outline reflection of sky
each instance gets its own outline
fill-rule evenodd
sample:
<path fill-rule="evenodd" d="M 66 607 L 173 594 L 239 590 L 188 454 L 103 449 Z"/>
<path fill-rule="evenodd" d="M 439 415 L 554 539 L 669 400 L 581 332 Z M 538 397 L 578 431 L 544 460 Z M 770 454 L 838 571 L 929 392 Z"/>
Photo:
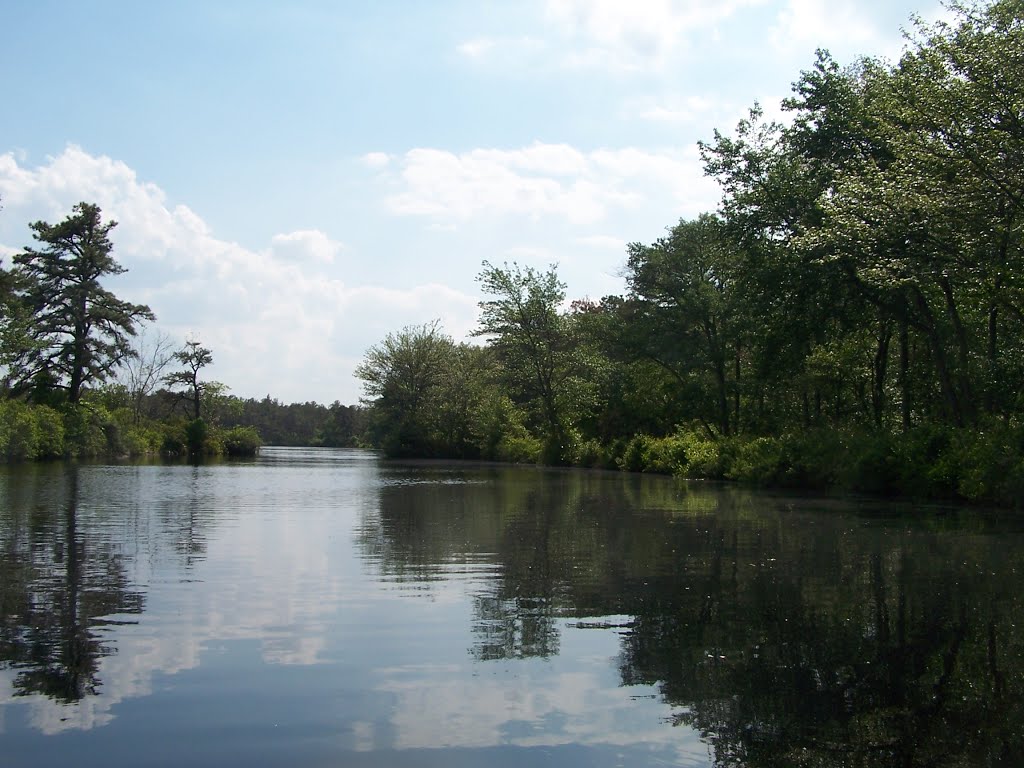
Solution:
<path fill-rule="evenodd" d="M 259 473 L 254 467 L 215 467 L 200 481 L 201 502 L 175 489 L 174 504 L 185 504 L 193 519 L 210 521 L 201 531 L 204 553 L 189 562 L 167 542 L 150 542 L 132 553 L 129 577 L 146 595 L 146 608 L 134 624 L 104 627 L 106 643 L 117 651 L 99 660 L 100 693 L 67 706 L 41 696 L 12 698 L 9 670 L 0 672 L 0 729 L 14 754 L 52 764 L 46 749 L 103 744 L 110 765 L 118 762 L 110 744 L 146 744 L 170 759 L 192 760 L 193 749 L 212 754 L 229 742 L 254 765 L 270 759 L 275 747 L 290 744 L 299 754 L 376 753 L 393 750 L 459 749 L 472 754 L 493 748 L 552 749 L 551 760 L 592 762 L 596 748 L 614 764 L 617 756 L 707 765 L 707 749 L 691 731 L 666 725 L 670 713 L 651 688 L 620 688 L 616 660 L 619 636 L 613 631 L 561 626 L 560 655 L 546 660 L 472 661 L 472 599 L 494 572 L 491 563 L 465 564 L 441 569 L 446 578 L 419 584 L 379 581 L 354 554 L 356 529 L 376 505 L 372 466 L 358 465 L 297 470 L 275 465 Z M 80 507 L 81 530 L 87 535 L 92 524 L 87 499 Z M 581 744 L 592 750 L 575 758 L 562 749 Z M 160 521 L 134 527 L 160 537 Z M 157 504 L 138 508 L 142 518 L 161 508 Z M 62 741 L 40 740 L 39 734 L 64 734 Z"/>
<path fill-rule="evenodd" d="M 613 746 L 646 745 L 649 749 L 669 748 L 681 758 L 689 756 L 703 764 L 707 759 L 707 749 L 691 733 L 665 727 L 666 708 L 657 699 L 655 690 L 644 686 L 620 688 L 612 658 L 618 651 L 617 636 L 613 632 L 564 628 L 561 652 L 555 658 L 455 664 L 448 667 L 410 666 L 376 670 L 378 689 L 394 694 L 395 747 L 402 749 L 438 747 L 479 748 L 495 745 L 530 747 L 576 744 Z"/>

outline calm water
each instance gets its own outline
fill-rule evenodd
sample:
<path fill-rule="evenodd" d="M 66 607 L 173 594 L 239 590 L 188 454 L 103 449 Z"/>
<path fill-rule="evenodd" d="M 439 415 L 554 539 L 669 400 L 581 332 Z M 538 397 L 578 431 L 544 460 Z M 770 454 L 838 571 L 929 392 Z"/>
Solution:
<path fill-rule="evenodd" d="M 800 500 L 646 477 L 471 465 L 391 464 L 357 451 L 268 449 L 257 462 L 203 466 L 33 466 L 0 468 L 0 766 L 530 766 L 1024 765 L 1024 525 L 1010 517 L 853 501 Z"/>

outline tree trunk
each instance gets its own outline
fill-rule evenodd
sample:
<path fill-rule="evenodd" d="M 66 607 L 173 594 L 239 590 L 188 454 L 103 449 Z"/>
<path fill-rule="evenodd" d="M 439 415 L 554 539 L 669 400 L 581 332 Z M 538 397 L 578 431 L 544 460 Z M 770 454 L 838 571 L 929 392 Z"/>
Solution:
<path fill-rule="evenodd" d="M 928 341 L 947 412 L 949 416 L 957 426 L 964 427 L 964 416 L 959 399 L 949 368 L 945 347 L 938 331 L 933 313 L 919 287 L 913 287 L 912 292 L 914 302 L 921 316 L 920 326 Z"/>
<path fill-rule="evenodd" d="M 899 320 L 899 361 L 898 382 L 901 393 L 901 419 L 903 431 L 906 432 L 910 430 L 912 425 L 911 418 L 911 403 L 909 379 L 909 359 L 910 355 L 908 326 L 905 316 L 901 316 Z"/>
<path fill-rule="evenodd" d="M 944 276 L 939 280 L 945 300 L 947 316 L 953 328 L 955 337 L 958 363 L 958 373 L 957 378 L 959 386 L 960 423 L 977 424 L 977 409 L 971 380 L 969 346 L 965 328 L 956 304 L 951 283 L 948 277 Z"/>
<path fill-rule="evenodd" d="M 735 374 L 734 397 L 733 429 L 735 433 L 740 433 L 740 409 L 741 399 L 740 392 L 741 370 L 741 345 L 737 343 L 735 355 Z"/>
<path fill-rule="evenodd" d="M 885 385 L 889 354 L 889 347 L 892 334 L 892 325 L 890 319 L 881 320 L 872 370 L 872 409 L 875 426 L 881 428 L 883 424 L 885 407 Z"/>

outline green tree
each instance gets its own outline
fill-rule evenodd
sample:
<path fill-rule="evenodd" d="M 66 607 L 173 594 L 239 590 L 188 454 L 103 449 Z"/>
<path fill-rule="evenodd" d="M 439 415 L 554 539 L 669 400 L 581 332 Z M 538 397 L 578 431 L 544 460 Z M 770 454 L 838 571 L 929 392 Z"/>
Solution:
<path fill-rule="evenodd" d="M 682 221 L 670 230 L 670 235 L 649 246 L 635 243 L 628 247 L 626 277 L 629 293 L 626 307 L 629 312 L 628 336 L 635 355 L 655 362 L 679 381 L 681 393 L 687 396 L 690 417 L 715 425 L 717 434 L 728 435 L 738 427 L 738 381 L 742 341 L 736 327 L 738 311 L 734 288 L 737 257 L 721 221 L 714 216 L 705 215 L 693 221 Z"/>
<path fill-rule="evenodd" d="M 361 364 L 355 370 L 355 376 L 362 380 L 367 403 L 371 408 L 371 430 L 387 452 L 393 455 L 434 455 L 437 450 L 435 423 L 440 407 L 437 397 L 452 359 L 454 345 L 452 339 L 442 331 L 438 320 L 418 326 L 409 326 L 396 333 L 391 333 L 380 343 L 368 349 Z"/>
<path fill-rule="evenodd" d="M 83 202 L 74 206 L 72 215 L 54 226 L 40 220 L 30 225 L 41 248 L 28 247 L 14 258 L 20 283 L 17 290 L 31 312 L 31 343 L 22 349 L 10 369 L 11 384 L 20 389 L 28 389 L 38 385 L 63 388 L 70 403 L 78 403 L 85 385 L 104 382 L 132 351 L 129 342 L 139 321 L 154 319 L 149 307 L 122 301 L 101 285 L 100 279 L 126 271 L 113 258 L 109 234 L 117 222 L 102 222 L 99 206 Z"/>
<path fill-rule="evenodd" d="M 489 337 L 489 345 L 496 353 L 515 397 L 536 408 L 539 424 L 545 435 L 547 460 L 562 461 L 567 445 L 567 389 L 564 385 L 571 371 L 572 352 L 564 321 L 557 310 L 565 298 L 565 285 L 558 277 L 554 265 L 544 273 L 514 264 L 499 268 L 485 261 L 478 279 L 485 294 L 494 297 L 480 302 L 481 313 L 477 335 Z"/>
<path fill-rule="evenodd" d="M 215 382 L 206 382 L 201 380 L 200 371 L 213 363 L 212 352 L 197 340 L 188 340 L 183 348 L 174 353 L 173 357 L 184 367 L 167 375 L 164 380 L 170 387 L 180 387 L 179 397 L 192 405 L 193 420 L 199 420 L 202 416 L 204 398 L 209 394 L 220 394 L 223 390 L 223 386 Z"/>

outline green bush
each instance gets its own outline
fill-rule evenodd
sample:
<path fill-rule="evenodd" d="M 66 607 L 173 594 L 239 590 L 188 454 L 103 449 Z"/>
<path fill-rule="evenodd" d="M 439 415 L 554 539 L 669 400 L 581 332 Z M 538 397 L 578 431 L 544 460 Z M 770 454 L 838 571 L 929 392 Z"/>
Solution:
<path fill-rule="evenodd" d="M 620 469 L 624 471 L 656 473 L 663 474 L 683 474 L 687 464 L 687 450 L 690 442 L 683 434 L 660 437 L 639 434 L 634 436 L 623 446 L 616 456 L 608 458 Z"/>
<path fill-rule="evenodd" d="M 918 497 L 951 497 L 955 494 L 957 485 L 956 470 L 948 450 L 952 441 L 953 429 L 939 425 L 929 425 L 914 429 L 894 439 L 894 455 L 898 478 L 897 483 L 901 493 Z"/>
<path fill-rule="evenodd" d="M 72 458 L 90 458 L 106 454 L 109 446 L 107 431 L 104 427 L 110 422 L 109 413 L 101 406 L 83 404 L 75 405 L 68 404 L 64 407 L 63 414 L 65 437 L 65 454 Z"/>
<path fill-rule="evenodd" d="M 724 473 L 727 478 L 758 485 L 774 485 L 779 483 L 782 477 L 785 462 L 783 446 L 778 438 L 758 437 L 751 440 L 740 442 L 731 460 Z"/>
<path fill-rule="evenodd" d="M 38 427 L 38 441 L 35 459 L 54 459 L 62 457 L 65 453 L 65 427 L 60 412 L 48 406 L 43 405 L 34 407 L 35 416 Z"/>
<path fill-rule="evenodd" d="M 130 410 L 121 406 L 111 411 L 91 404 L 83 407 L 92 410 L 104 435 L 106 443 L 105 448 L 98 453 L 111 457 L 135 457 L 155 453 L 160 447 L 160 433 L 154 426 L 136 422 Z M 98 455 L 94 453 L 87 455 Z"/>
<path fill-rule="evenodd" d="M 542 455 L 543 445 L 541 441 L 524 432 L 523 433 L 503 436 L 497 445 L 495 458 L 500 461 L 519 463 L 539 463 Z"/>
<path fill-rule="evenodd" d="M 185 426 L 184 422 L 173 422 L 163 424 L 160 444 L 159 448 L 160 454 L 166 457 L 179 457 L 187 454 L 187 438 L 185 432 Z"/>
<path fill-rule="evenodd" d="M 1022 461 L 1022 436 L 1020 430 L 1015 430 L 1000 424 L 994 424 L 983 430 L 959 430 L 952 437 L 940 460 L 944 475 L 954 482 L 957 494 L 968 501 L 1020 505 L 1022 501 L 1021 488 L 1024 479 Z"/>
<path fill-rule="evenodd" d="M 228 456 L 245 457 L 257 456 L 262 443 L 256 428 L 239 426 L 225 431 L 223 435 L 223 445 Z"/>
<path fill-rule="evenodd" d="M 646 461 L 647 445 L 648 439 L 646 435 L 639 434 L 633 436 L 627 443 L 621 457 L 618 458 L 617 462 L 620 469 L 631 472 L 639 472 L 643 470 Z"/>
<path fill-rule="evenodd" d="M 23 402 L 7 400 L 0 403 L 0 448 L 6 461 L 22 461 L 36 458 L 39 444 L 39 426 L 33 412 L 33 407 Z"/>
<path fill-rule="evenodd" d="M 678 438 L 682 443 L 686 461 L 680 472 L 684 476 L 697 479 L 725 479 L 727 466 L 731 464 L 735 450 L 735 443 L 729 439 L 712 440 L 705 436 L 692 432 L 681 432 Z"/>
<path fill-rule="evenodd" d="M 648 439 L 643 471 L 662 474 L 679 474 L 686 463 L 685 443 L 675 436 Z"/>
<path fill-rule="evenodd" d="M 202 418 L 198 418 L 188 422 L 185 427 L 185 443 L 189 456 L 199 456 L 206 455 L 206 448 L 208 429 L 206 422 Z"/>
<path fill-rule="evenodd" d="M 837 484 L 843 489 L 856 492 L 890 495 L 899 491 L 899 468 L 890 436 L 885 433 L 856 433 L 848 436 L 846 440 L 846 453 L 844 460 L 837 473 Z"/>
<path fill-rule="evenodd" d="M 622 453 L 621 444 L 616 442 L 606 445 L 601 444 L 597 439 L 590 439 L 577 441 L 573 447 L 572 464 L 580 467 L 600 469 L 616 469 L 616 460 Z"/>

